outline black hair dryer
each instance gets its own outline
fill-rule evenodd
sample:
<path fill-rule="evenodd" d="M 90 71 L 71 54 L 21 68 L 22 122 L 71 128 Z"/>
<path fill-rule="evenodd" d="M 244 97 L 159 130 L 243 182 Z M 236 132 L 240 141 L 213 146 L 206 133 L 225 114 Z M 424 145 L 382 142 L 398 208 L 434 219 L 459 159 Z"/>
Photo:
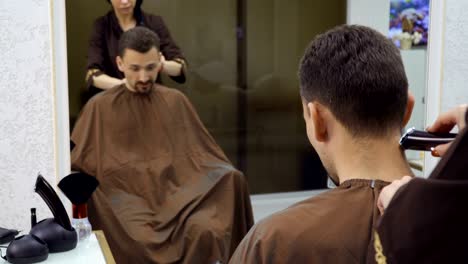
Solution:
<path fill-rule="evenodd" d="M 12 263 L 35 263 L 47 259 L 48 253 L 61 252 L 67 251 L 75 248 L 77 244 L 77 234 L 71 223 L 66 211 L 57 194 L 47 181 L 40 175 L 38 175 L 35 186 L 35 190 L 44 200 L 54 215 L 54 218 L 47 218 L 39 222 L 32 227 L 29 234 L 18 237 L 10 243 L 7 249 L 6 256 L 6 260 Z"/>

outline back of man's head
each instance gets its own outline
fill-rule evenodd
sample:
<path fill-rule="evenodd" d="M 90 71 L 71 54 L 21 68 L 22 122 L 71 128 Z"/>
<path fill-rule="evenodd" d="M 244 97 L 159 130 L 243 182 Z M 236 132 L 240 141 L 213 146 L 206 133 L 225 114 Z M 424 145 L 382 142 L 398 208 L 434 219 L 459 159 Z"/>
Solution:
<path fill-rule="evenodd" d="M 382 136 L 401 128 L 405 112 L 408 95 L 408 84 L 399 50 L 390 40 L 376 31 L 367 27 L 354 25 L 342 25 L 318 36 L 309 44 L 301 61 L 299 72 L 301 95 L 306 102 L 318 102 L 328 108 L 339 122 L 355 137 L 369 137 Z"/>
<path fill-rule="evenodd" d="M 149 51 L 153 46 L 158 52 L 160 49 L 160 40 L 157 34 L 151 30 L 147 28 L 143 27 L 135 27 L 123 33 L 119 41 L 118 56 L 123 57 L 126 49 L 134 50 L 141 53 L 145 53 Z"/>

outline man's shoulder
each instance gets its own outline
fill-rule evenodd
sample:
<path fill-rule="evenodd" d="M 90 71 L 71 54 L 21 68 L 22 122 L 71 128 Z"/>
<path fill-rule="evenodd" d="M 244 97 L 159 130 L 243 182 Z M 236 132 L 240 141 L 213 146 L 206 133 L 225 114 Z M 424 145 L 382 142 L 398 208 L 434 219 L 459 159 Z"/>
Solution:
<path fill-rule="evenodd" d="M 324 213 L 324 208 L 327 208 L 326 212 L 335 208 L 333 198 L 339 195 L 337 190 L 331 190 L 316 195 L 299 202 L 281 211 L 277 212 L 262 220 L 258 224 L 260 230 L 275 230 L 275 232 L 283 233 L 287 236 L 294 236 L 295 232 L 300 233 L 305 229 L 310 229 L 318 225 L 323 221 Z M 291 227 L 294 227 L 294 232 L 291 232 Z"/>
<path fill-rule="evenodd" d="M 269 251 L 268 260 L 264 259 L 262 263 L 267 263 L 271 260 L 278 263 L 308 263 L 319 262 L 324 259 L 321 257 L 329 254 L 340 254 L 344 252 L 348 256 L 347 247 L 340 238 L 341 236 L 341 230 L 345 228 L 347 222 L 332 217 L 339 209 L 335 207 L 336 196 L 340 197 L 340 190 L 335 189 L 317 195 L 297 203 L 290 207 L 274 214 L 258 222 L 252 229 L 243 241 L 239 256 L 252 254 L 264 256 L 262 254 Z"/>
<path fill-rule="evenodd" d="M 126 91 L 127 89 L 125 85 L 126 84 L 119 84 L 109 89 L 102 91 L 104 92 L 99 93 L 100 97 L 97 98 L 104 98 L 115 95 L 117 93 L 121 93 Z"/>
<path fill-rule="evenodd" d="M 186 97 L 184 93 L 174 88 L 171 88 L 160 84 L 156 84 L 156 92 L 166 98 L 181 99 L 186 99 Z"/>
<path fill-rule="evenodd" d="M 120 94 L 123 94 L 127 92 L 127 89 L 124 84 L 122 84 L 101 92 L 92 97 L 88 102 L 94 104 L 102 104 L 118 98 Z M 158 84 L 156 84 L 155 90 L 157 96 L 161 96 L 164 100 L 169 101 L 183 101 L 187 100 L 185 94 L 180 91 L 179 90 Z"/>
<path fill-rule="evenodd" d="M 312 197 L 299 202 L 291 206 L 264 219 L 257 224 L 257 235 L 274 234 L 283 238 L 290 239 L 297 239 L 305 234 L 317 234 L 331 231 L 336 232 L 340 232 L 349 227 L 346 221 L 349 210 L 353 210 L 345 200 L 349 195 L 341 189 L 336 188 L 316 195 Z"/>
<path fill-rule="evenodd" d="M 365 257 L 372 224 L 373 214 L 375 210 L 375 191 L 364 182 L 354 181 L 353 182 L 319 194 L 297 203 L 258 222 L 249 233 L 248 238 L 243 243 L 244 247 L 255 248 L 251 250 L 241 248 L 248 254 L 257 254 L 251 251 L 273 252 L 275 263 L 321 263 L 325 262 L 342 263 L 359 263 Z M 262 263 L 272 263 L 266 261 Z"/>
<path fill-rule="evenodd" d="M 116 92 L 117 93 L 121 93 L 126 89 L 124 85 L 119 85 L 109 89 L 108 89 L 98 93 L 91 98 L 90 99 L 87 103 L 87 105 L 101 105 L 106 102 L 111 98 L 115 97 Z"/>
<path fill-rule="evenodd" d="M 158 83 L 156 83 L 156 88 L 159 92 L 160 91 L 167 93 L 181 93 L 180 91 L 174 88 L 169 87 Z"/>

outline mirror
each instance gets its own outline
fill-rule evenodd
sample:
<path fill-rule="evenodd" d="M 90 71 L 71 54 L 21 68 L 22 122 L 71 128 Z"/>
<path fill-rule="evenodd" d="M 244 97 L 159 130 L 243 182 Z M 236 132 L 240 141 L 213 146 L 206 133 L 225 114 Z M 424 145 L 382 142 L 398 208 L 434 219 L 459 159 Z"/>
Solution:
<path fill-rule="evenodd" d="M 390 1 L 355 1 L 347 0 L 319 1 L 297 0 L 287 2 L 264 0 L 249 1 L 237 0 L 222 1 L 210 0 L 191 1 L 185 0 L 167 1 L 143 1 L 143 10 L 149 13 L 161 15 L 169 29 L 173 38 L 183 51 L 188 60 L 188 78 L 185 84 L 180 85 L 167 78 L 163 78 L 163 84 L 181 90 L 193 104 L 204 124 L 231 161 L 247 176 L 251 194 L 319 189 L 327 187 L 327 177 L 318 157 L 308 142 L 302 116 L 302 108 L 298 93 L 297 69 L 299 60 L 306 46 L 315 35 L 342 23 L 359 23 L 375 28 L 387 35 L 389 31 L 390 13 Z M 83 104 L 82 96 L 85 85 L 86 59 L 89 38 L 93 21 L 112 9 L 106 0 L 86 1 L 66 1 L 70 122 L 72 128 Z M 412 92 L 417 99 L 410 125 L 419 128 L 424 127 L 427 70 L 426 63 L 427 52 L 426 45 L 401 51 Z M 414 166 L 416 174 L 421 174 L 423 156 L 419 153 L 406 152 Z"/>

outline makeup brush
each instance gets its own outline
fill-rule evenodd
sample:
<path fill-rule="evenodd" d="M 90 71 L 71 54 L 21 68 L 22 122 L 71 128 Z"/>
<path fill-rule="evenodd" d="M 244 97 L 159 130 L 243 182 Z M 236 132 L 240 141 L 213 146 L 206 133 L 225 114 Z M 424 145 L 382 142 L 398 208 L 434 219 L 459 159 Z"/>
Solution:
<path fill-rule="evenodd" d="M 72 225 L 77 232 L 80 241 L 89 237 L 92 231 L 92 227 L 88 219 L 87 202 L 99 184 L 98 180 L 94 177 L 82 172 L 76 172 L 67 176 L 60 181 L 58 185 L 59 187 L 72 203 Z"/>
<path fill-rule="evenodd" d="M 71 140 L 70 141 L 70 151 L 73 151 L 74 147 L 76 146 L 74 142 Z"/>
<path fill-rule="evenodd" d="M 74 205 L 78 205 L 86 203 L 89 199 L 99 184 L 98 180 L 94 177 L 85 173 L 81 172 L 76 172 L 70 174 L 62 179 L 58 184 L 58 186 L 61 190 Z"/>

